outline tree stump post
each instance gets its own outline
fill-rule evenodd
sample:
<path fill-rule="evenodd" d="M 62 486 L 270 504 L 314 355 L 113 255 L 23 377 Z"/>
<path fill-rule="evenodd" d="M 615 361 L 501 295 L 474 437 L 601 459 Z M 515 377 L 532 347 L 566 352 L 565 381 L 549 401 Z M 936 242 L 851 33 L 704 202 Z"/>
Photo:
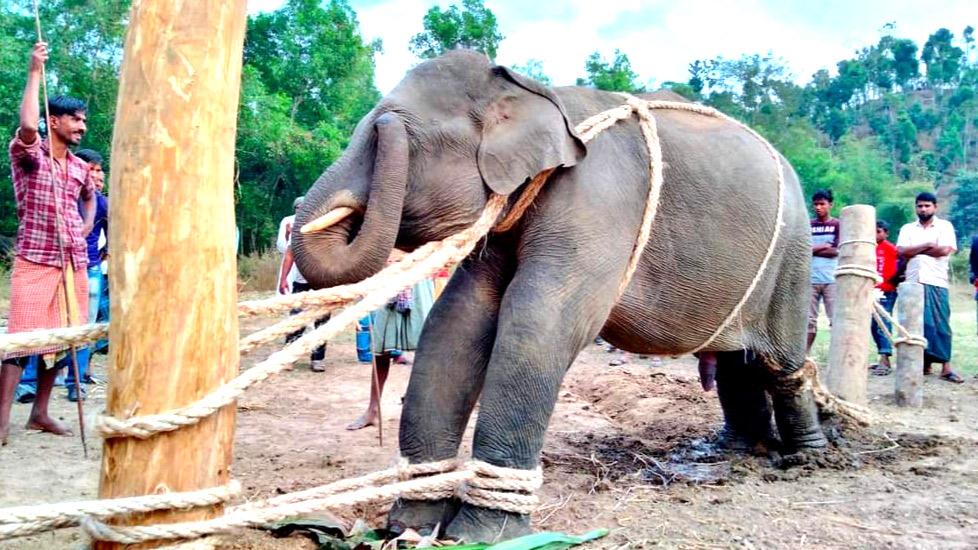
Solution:
<path fill-rule="evenodd" d="M 923 403 L 923 381 L 924 347 L 911 342 L 902 342 L 895 345 L 896 363 L 894 373 L 895 395 L 896 405 L 906 407 L 920 407 Z M 922 284 L 911 282 L 904 282 L 899 285 L 897 301 L 897 322 L 901 325 L 913 336 L 922 336 L 923 332 L 924 291 Z M 894 337 L 898 336 L 894 330 Z"/>
<path fill-rule="evenodd" d="M 838 397 L 859 404 L 866 404 L 869 348 L 875 281 L 865 275 L 840 273 L 836 278 L 836 299 L 832 321 L 828 371 L 825 380 L 827 388 Z M 838 260 L 839 269 L 851 266 L 865 269 L 867 274 L 876 273 L 875 238 L 875 208 L 867 205 L 852 205 L 842 209 L 840 217 L 840 242 Z"/>
<path fill-rule="evenodd" d="M 239 361 L 233 185 L 234 151 L 246 14 L 246 0 L 134 1 L 124 50 L 112 147 L 110 257 L 111 312 L 110 333 L 110 366 L 106 414 L 121 418 L 170 411 L 200 399 L 237 374 Z M 229 483 L 235 409 L 230 405 L 196 425 L 144 439 L 120 437 L 104 441 L 99 497 L 104 499 L 219 487 Z M 124 520 L 128 526 L 209 519 L 222 513 L 221 505 L 182 511 L 164 511 L 135 515 Z M 95 549 L 120 548 L 119 544 L 97 541 Z"/>

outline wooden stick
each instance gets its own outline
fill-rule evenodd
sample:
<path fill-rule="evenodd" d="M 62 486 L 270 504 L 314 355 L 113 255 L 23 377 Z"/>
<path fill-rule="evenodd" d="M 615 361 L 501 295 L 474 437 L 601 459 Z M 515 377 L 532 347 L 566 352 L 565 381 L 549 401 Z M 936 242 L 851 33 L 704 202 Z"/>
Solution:
<path fill-rule="evenodd" d="M 825 380 L 827 388 L 838 397 L 857 404 L 866 404 L 869 346 L 875 281 L 867 276 L 852 274 L 840 274 L 835 278 L 836 296 L 832 321 L 829 363 Z M 876 272 L 875 239 L 875 208 L 865 205 L 854 205 L 843 208 L 840 217 L 840 243 L 838 261 L 840 268 L 847 266 L 859 266 L 871 274 Z"/>
<path fill-rule="evenodd" d="M 896 361 L 894 372 L 895 397 L 896 405 L 904 407 L 921 407 L 923 403 L 923 378 L 924 348 L 918 345 L 904 342 L 895 345 Z M 905 328 L 912 335 L 923 335 L 924 288 L 921 284 L 913 282 L 904 282 L 899 285 L 897 303 L 897 322 Z"/>
<path fill-rule="evenodd" d="M 110 241 L 114 246 L 109 275 L 113 291 L 110 320 L 111 357 L 106 409 L 109 416 L 158 413 L 182 407 L 211 392 L 238 373 L 235 237 L 233 194 L 234 148 L 246 14 L 246 0 L 197 0 L 165 2 L 133 2 L 123 58 L 112 148 L 113 161 Z M 232 405 L 196 425 L 148 439 L 114 438 L 104 441 L 99 497 L 104 499 L 172 491 L 187 491 L 225 485 L 229 481 L 235 417 Z M 220 504 L 187 511 L 165 511 L 133 515 L 120 521 L 130 526 L 214 518 L 222 512 Z M 120 548 L 118 544 L 99 541 L 95 549 Z"/>

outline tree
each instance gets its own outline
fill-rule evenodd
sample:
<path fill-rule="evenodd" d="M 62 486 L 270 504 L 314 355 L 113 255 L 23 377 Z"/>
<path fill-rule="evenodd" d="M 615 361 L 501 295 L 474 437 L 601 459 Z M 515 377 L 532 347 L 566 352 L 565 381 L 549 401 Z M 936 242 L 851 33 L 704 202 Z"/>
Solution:
<path fill-rule="evenodd" d="M 373 55 L 381 45 L 365 43 L 360 34 L 355 14 L 344 0 L 332 0 L 324 5 L 318 0 L 290 0 L 280 10 L 248 18 L 236 150 L 238 178 L 236 188 L 237 216 L 245 253 L 265 249 L 274 237 L 279 216 L 291 212 L 291 204 L 342 152 L 356 124 L 377 102 L 380 96 L 373 83 L 374 68 Z"/>
<path fill-rule="evenodd" d="M 935 85 L 949 84 L 955 80 L 960 69 L 964 51 L 960 48 L 953 45 L 953 34 L 947 28 L 941 28 L 929 37 L 921 53 L 921 58 L 927 66 L 927 78 L 929 82 Z"/>
<path fill-rule="evenodd" d="M 917 58 L 917 53 L 918 47 L 912 40 L 906 39 L 893 39 L 889 45 L 890 50 L 893 57 L 893 63 L 895 83 L 903 89 L 907 89 L 912 81 L 919 77 L 919 62 Z"/>
<path fill-rule="evenodd" d="M 544 73 L 541 61 L 536 59 L 530 59 L 523 65 L 513 65 L 511 69 L 523 75 L 538 81 L 543 84 L 548 86 L 552 84 L 551 79 Z"/>
<path fill-rule="evenodd" d="M 496 18 L 492 11 L 485 7 L 482 0 L 463 0 L 461 9 L 458 5 L 453 5 L 444 10 L 437 6 L 430 8 L 423 18 L 424 31 L 414 36 L 410 42 L 410 49 L 417 56 L 428 59 L 433 58 L 453 49 L 470 49 L 483 52 L 494 62 L 499 44 L 504 37 L 498 31 Z"/>
<path fill-rule="evenodd" d="M 955 181 L 955 199 L 954 206 L 950 213 L 950 217 L 958 232 L 959 237 L 964 238 L 969 236 L 978 235 L 978 172 L 961 171 L 956 174 Z"/>
<path fill-rule="evenodd" d="M 597 51 L 591 54 L 586 62 L 585 68 L 588 75 L 586 79 L 580 78 L 576 81 L 578 86 L 591 86 L 598 89 L 608 91 L 617 91 L 631 93 L 638 93 L 646 91 L 644 87 L 636 82 L 638 76 L 632 69 L 627 55 L 616 49 L 614 53 L 614 58 L 610 63 L 605 61 Z"/>

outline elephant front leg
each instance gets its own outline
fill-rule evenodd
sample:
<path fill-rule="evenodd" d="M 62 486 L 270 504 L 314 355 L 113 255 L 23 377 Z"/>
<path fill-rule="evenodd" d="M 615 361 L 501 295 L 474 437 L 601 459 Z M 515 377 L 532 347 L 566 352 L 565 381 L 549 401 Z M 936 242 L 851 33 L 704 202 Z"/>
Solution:
<path fill-rule="evenodd" d="M 508 288 L 501 306 L 496 339 L 487 371 L 473 442 L 473 459 L 501 467 L 524 470 L 537 468 L 548 424 L 557 400 L 560 384 L 567 369 L 582 348 L 598 331 L 611 307 L 614 288 L 577 287 L 548 270 L 535 271 L 522 266 Z M 470 542 L 492 542 L 526 534 L 531 531 L 529 514 L 488 508 L 466 501 L 445 532 L 450 538 Z"/>
<path fill-rule="evenodd" d="M 455 458 L 467 423 L 481 390 L 495 335 L 497 319 L 502 290 L 511 275 L 510 258 L 496 246 L 482 253 L 480 261 L 466 261 L 459 268 L 429 314 L 421 338 L 404 401 L 399 437 L 401 455 L 412 464 Z M 458 502 L 454 498 L 435 501 L 397 500 L 389 515 L 389 527 L 396 532 L 409 527 L 427 534 L 438 525 L 446 526 L 458 509 Z"/>

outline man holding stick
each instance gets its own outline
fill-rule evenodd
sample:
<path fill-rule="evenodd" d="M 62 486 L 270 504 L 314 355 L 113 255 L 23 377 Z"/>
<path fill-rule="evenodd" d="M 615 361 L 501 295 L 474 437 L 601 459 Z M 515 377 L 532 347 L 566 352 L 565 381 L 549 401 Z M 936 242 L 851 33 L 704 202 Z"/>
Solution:
<path fill-rule="evenodd" d="M 53 97 L 48 103 L 47 140 L 39 136 L 39 89 L 48 52 L 46 43 L 39 42 L 32 48 L 25 91 L 20 109 L 20 125 L 9 147 L 15 197 L 19 222 L 11 281 L 8 332 L 12 333 L 68 326 L 70 310 L 77 310 L 80 323 L 87 320 L 87 308 L 76 307 L 87 300 L 87 249 L 85 237 L 92 229 L 96 203 L 87 163 L 75 156 L 67 147 L 79 144 L 86 131 L 86 106 L 81 100 L 65 97 Z M 39 349 L 14 351 L 4 355 L 0 369 L 0 443 L 6 444 L 10 428 L 10 414 L 15 389 L 30 355 L 39 355 L 37 394 L 26 428 L 62 435 L 70 434 L 69 430 L 48 415 L 48 405 L 57 372 L 55 368 L 46 368 L 46 358 L 53 364 L 55 354 L 65 351 L 65 347 L 54 345 Z M 65 281 L 74 282 L 74 305 L 66 302 Z"/>

